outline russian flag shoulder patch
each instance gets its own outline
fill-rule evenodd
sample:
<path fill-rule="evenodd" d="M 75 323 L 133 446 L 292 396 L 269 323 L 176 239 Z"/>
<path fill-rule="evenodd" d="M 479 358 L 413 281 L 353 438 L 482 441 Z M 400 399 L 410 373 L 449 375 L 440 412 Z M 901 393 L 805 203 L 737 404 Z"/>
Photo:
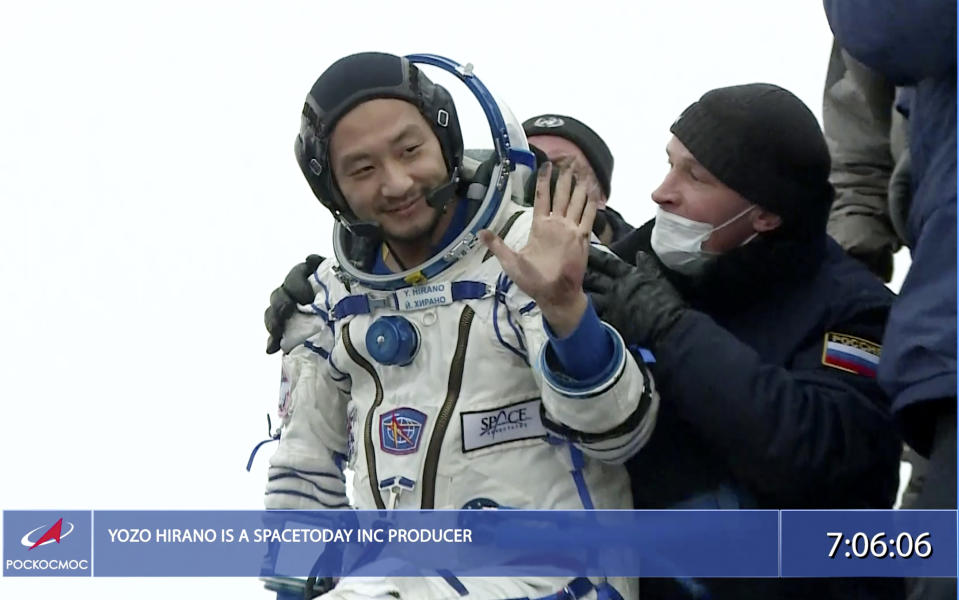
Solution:
<path fill-rule="evenodd" d="M 825 334 L 821 364 L 847 372 L 868 377 L 875 377 L 881 355 L 881 346 L 874 342 L 854 336 L 830 331 Z"/>

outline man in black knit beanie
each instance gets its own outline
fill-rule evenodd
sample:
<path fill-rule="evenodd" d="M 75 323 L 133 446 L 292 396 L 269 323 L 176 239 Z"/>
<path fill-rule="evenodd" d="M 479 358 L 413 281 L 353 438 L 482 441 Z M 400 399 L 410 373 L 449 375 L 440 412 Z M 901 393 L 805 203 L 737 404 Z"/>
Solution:
<path fill-rule="evenodd" d="M 666 149 L 671 167 L 652 197 L 657 206 L 657 217 L 610 247 L 619 257 L 592 253 L 585 285 L 604 320 L 614 326 L 630 344 L 650 349 L 656 361 L 650 365 L 663 400 L 656 430 L 645 450 L 629 462 L 635 508 L 810 509 L 891 508 L 897 489 L 900 446 L 885 397 L 875 380 L 882 337 L 893 294 L 825 234 L 833 190 L 829 182 L 830 156 L 817 119 L 797 97 L 783 88 L 764 83 L 714 89 L 687 108 L 673 124 Z M 641 598 L 830 598 L 902 598 L 901 579 L 757 579 L 641 580 Z"/>

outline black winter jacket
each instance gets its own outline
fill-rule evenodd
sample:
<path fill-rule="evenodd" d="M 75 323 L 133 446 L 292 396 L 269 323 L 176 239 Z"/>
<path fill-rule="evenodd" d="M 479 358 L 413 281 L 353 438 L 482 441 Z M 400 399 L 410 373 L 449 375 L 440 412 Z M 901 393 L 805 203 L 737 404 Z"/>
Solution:
<path fill-rule="evenodd" d="M 772 234 L 722 255 L 696 280 L 663 269 L 692 308 L 658 346 L 652 370 L 662 400 L 657 426 L 649 443 L 629 464 L 636 508 L 889 508 L 896 497 L 901 444 L 889 413 L 889 403 L 873 375 L 844 371 L 826 348 L 827 340 L 877 351 L 894 295 L 827 236 L 799 242 Z M 690 589 L 705 585 L 711 598 L 901 598 L 899 580 L 725 580 L 701 580 L 683 587 L 670 580 L 644 580 L 640 588 L 643 599 L 692 597 Z M 637 250 L 650 251 L 651 221 L 611 247 L 622 258 L 632 263 Z"/>

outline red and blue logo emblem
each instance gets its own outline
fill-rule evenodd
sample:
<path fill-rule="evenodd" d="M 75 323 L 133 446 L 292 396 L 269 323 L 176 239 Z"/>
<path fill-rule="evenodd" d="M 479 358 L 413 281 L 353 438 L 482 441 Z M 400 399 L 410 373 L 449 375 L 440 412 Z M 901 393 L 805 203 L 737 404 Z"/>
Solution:
<path fill-rule="evenodd" d="M 34 541 L 35 534 L 46 526 L 42 525 L 26 533 L 21 540 L 21 545 L 28 548 L 28 550 L 32 550 L 37 547 L 49 544 L 55 542 L 59 544 L 62 538 L 66 537 L 74 531 L 74 527 L 73 523 L 67 523 L 67 530 L 63 532 L 63 520 L 61 517 L 55 524 L 48 529 Z"/>
<path fill-rule="evenodd" d="M 386 412 L 380 416 L 380 445 L 382 450 L 390 454 L 403 455 L 415 453 L 419 448 L 423 430 L 427 419 L 426 414 L 411 408 L 403 407 Z"/>

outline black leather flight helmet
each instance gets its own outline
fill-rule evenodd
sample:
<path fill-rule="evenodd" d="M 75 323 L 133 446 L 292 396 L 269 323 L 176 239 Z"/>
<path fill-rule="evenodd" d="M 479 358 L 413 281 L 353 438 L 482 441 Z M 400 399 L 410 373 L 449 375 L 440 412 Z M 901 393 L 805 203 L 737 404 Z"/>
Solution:
<path fill-rule="evenodd" d="M 349 207 L 334 178 L 329 159 L 329 140 L 336 123 L 353 108 L 365 101 L 383 98 L 406 100 L 416 106 L 429 124 L 440 143 L 450 179 L 444 188 L 455 190 L 463 157 L 463 139 L 453 99 L 446 89 L 432 82 L 414 65 L 405 58 L 385 53 L 367 52 L 347 56 L 333 63 L 315 82 L 307 97 L 302 110 L 300 131 L 296 139 L 294 148 L 297 161 L 315 196 L 347 229 L 362 234 L 366 228 L 372 233 L 379 230 L 377 226 L 365 227 Z M 433 194 L 430 204 L 441 209 L 455 196 L 451 193 Z"/>

